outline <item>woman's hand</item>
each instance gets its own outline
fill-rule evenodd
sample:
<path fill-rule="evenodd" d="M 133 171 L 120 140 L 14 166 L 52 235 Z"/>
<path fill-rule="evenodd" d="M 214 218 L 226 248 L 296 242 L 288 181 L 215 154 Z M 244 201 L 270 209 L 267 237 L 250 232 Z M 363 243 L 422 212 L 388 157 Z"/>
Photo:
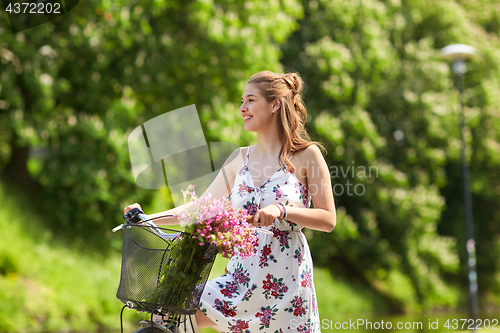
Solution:
<path fill-rule="evenodd" d="M 274 223 L 275 219 L 280 217 L 282 212 L 281 211 L 276 204 L 271 204 L 257 211 L 254 217 L 253 221 L 253 225 L 256 227 L 261 226 L 265 226 L 264 227 L 272 225 Z"/>
<path fill-rule="evenodd" d="M 134 204 L 127 206 L 124 208 L 124 215 L 126 215 L 128 211 L 129 211 L 134 208 L 137 208 L 141 210 L 142 211 L 143 211 L 140 205 L 141 204 L 135 203 Z"/>

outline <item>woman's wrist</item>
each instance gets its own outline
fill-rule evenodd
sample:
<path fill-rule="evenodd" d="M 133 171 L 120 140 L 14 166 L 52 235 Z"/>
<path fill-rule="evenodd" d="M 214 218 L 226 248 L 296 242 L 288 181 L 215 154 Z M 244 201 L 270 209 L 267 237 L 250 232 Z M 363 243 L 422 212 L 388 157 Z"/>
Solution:
<path fill-rule="evenodd" d="M 277 219 L 281 221 L 283 214 L 284 213 L 282 208 L 278 203 L 274 203 L 274 204 L 278 209 L 280 213 L 279 214 L 277 218 Z"/>
<path fill-rule="evenodd" d="M 283 216 L 283 221 L 286 221 L 287 219 L 287 212 L 286 207 L 285 205 L 281 203 L 281 204 L 283 208 L 284 213 Z"/>
<path fill-rule="evenodd" d="M 280 211 L 280 214 L 278 218 L 281 221 L 286 221 L 287 215 L 286 208 L 284 204 L 280 203 L 276 203 L 275 205 L 277 206 Z"/>

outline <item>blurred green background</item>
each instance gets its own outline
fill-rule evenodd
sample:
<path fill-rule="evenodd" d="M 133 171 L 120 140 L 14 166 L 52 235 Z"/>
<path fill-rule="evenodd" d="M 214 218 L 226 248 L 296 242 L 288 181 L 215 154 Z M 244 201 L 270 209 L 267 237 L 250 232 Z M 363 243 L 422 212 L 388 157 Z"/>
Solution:
<path fill-rule="evenodd" d="M 160 114 L 195 103 L 208 142 L 229 142 L 242 146 L 254 143 L 255 135 L 244 131 L 238 105 L 246 80 L 260 70 L 298 71 L 307 85 L 303 95 L 308 111 L 308 129 L 312 137 L 326 145 L 339 221 L 332 234 L 306 230 L 315 265 L 315 277 L 321 319 L 402 316 L 426 320 L 432 316 L 468 316 L 468 293 L 465 242 L 465 226 L 460 157 L 460 106 L 450 65 L 439 57 L 439 48 L 461 42 L 476 47 L 478 52 L 467 65 L 464 96 L 466 125 L 467 158 L 471 172 L 480 303 L 483 316 L 499 319 L 500 283 L 500 0 L 361 0 L 357 1 L 289 0 L 261 1 L 82 0 L 70 13 L 42 25 L 13 34 L 6 13 L 0 10 L 0 194 L 2 218 L 0 225 L 0 332 L 111 331 L 118 329 L 121 304 L 115 297 L 119 279 L 122 234 L 113 234 L 110 229 L 120 223 L 124 206 L 139 201 L 148 214 L 173 207 L 170 192 L 140 189 L 133 181 L 127 144 L 128 134 L 142 123 Z M 129 309 L 124 315 L 130 332 L 142 316 Z M 218 260 L 213 276 L 223 273 L 224 260 Z"/>

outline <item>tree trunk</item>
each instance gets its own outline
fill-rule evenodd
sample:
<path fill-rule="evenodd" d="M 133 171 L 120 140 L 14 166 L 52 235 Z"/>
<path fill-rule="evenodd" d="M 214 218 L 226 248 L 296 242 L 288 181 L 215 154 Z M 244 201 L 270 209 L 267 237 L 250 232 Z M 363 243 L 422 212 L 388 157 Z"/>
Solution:
<path fill-rule="evenodd" d="M 27 168 L 27 164 L 29 156 L 29 146 L 21 146 L 17 144 L 17 135 L 13 134 L 11 142 L 11 155 L 10 160 L 0 172 L 0 176 L 2 180 L 18 187 L 31 194 L 39 194 L 41 191 L 41 185 L 32 178 Z"/>

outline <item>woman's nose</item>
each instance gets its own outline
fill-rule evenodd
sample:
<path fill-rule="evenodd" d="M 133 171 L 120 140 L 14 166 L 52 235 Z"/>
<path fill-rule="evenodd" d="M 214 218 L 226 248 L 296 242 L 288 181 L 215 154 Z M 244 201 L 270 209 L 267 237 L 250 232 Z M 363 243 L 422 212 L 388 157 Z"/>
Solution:
<path fill-rule="evenodd" d="M 241 113 L 246 112 L 248 109 L 245 103 L 242 103 L 239 109 Z"/>

